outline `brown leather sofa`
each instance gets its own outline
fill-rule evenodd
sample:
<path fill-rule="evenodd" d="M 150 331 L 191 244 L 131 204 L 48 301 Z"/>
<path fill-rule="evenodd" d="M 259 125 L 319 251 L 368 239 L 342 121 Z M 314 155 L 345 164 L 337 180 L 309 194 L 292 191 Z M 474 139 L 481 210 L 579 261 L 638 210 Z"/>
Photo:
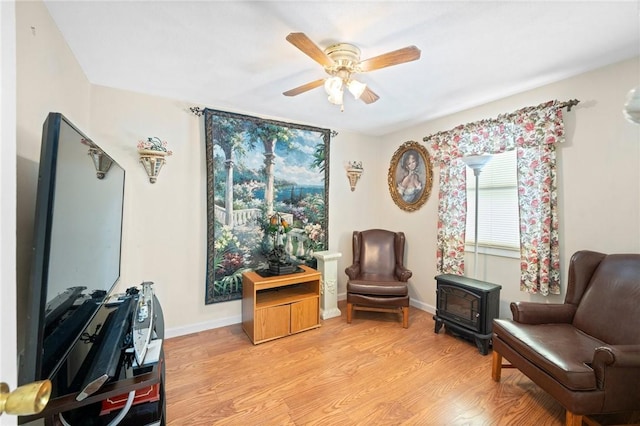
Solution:
<path fill-rule="evenodd" d="M 499 382 L 502 367 L 515 367 L 566 407 L 566 425 L 581 425 L 585 416 L 640 410 L 640 254 L 616 254 L 608 255 L 591 251 L 578 251 L 570 260 L 566 295 L 564 304 L 520 302 L 510 304 L 514 320 L 495 319 L 493 325 L 493 353 L 492 378 Z M 509 361 L 511 365 L 502 365 L 502 357 Z"/>
<path fill-rule="evenodd" d="M 396 232 L 380 229 L 371 229 L 363 231 L 354 231 L 352 236 L 353 256 L 353 264 L 344 270 L 348 277 L 347 288 L 347 322 L 351 323 L 354 310 L 393 312 L 402 313 L 403 328 L 408 328 L 409 308 L 409 299 L 407 282 L 413 273 L 404 266 L 405 236 L 403 232 Z"/>

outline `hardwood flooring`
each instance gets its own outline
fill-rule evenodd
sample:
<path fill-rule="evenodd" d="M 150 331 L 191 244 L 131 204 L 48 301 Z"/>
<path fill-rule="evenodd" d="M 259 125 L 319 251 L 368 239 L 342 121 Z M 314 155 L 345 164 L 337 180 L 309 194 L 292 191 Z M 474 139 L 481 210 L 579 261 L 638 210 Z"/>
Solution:
<path fill-rule="evenodd" d="M 254 346 L 238 324 L 166 340 L 164 346 L 166 361 L 167 424 L 175 426 L 192 425 L 493 425 L 564 425 L 565 411 L 559 404 L 516 369 L 503 369 L 501 383 L 494 383 L 491 378 L 491 355 L 481 356 L 474 343 L 453 336 L 443 330 L 435 335 L 432 314 L 411 307 L 409 329 L 403 329 L 398 314 L 356 311 L 352 324 L 346 324 L 345 305 L 341 303 L 342 316 L 323 321 L 321 328 Z"/>

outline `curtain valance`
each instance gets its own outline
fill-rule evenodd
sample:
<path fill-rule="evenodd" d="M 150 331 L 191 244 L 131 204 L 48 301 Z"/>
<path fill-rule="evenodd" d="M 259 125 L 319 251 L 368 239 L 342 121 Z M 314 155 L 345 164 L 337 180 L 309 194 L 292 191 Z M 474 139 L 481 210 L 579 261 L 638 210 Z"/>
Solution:
<path fill-rule="evenodd" d="M 516 146 L 529 147 L 545 144 L 563 143 L 564 139 L 563 114 L 562 108 L 566 107 L 570 108 L 578 103 L 577 99 L 563 102 L 552 100 L 536 106 L 525 107 L 512 113 L 499 115 L 495 118 L 482 120 L 458 126 L 450 130 L 437 133 L 423 138 L 424 142 L 428 144 L 432 151 L 434 161 L 441 163 L 447 163 L 453 159 L 471 155 L 479 155 L 485 153 L 493 154 L 513 150 Z"/>

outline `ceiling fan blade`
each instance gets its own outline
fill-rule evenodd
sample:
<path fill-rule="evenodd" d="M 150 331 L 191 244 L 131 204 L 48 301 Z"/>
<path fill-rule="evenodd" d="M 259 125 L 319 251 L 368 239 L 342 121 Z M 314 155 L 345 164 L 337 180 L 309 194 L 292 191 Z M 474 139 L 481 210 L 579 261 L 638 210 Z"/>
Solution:
<path fill-rule="evenodd" d="M 360 69 L 364 72 L 371 71 L 416 60 L 420 58 L 421 51 L 415 46 L 409 46 L 404 48 L 389 52 L 366 60 L 360 62 Z"/>
<path fill-rule="evenodd" d="M 324 81 L 324 79 L 318 79 L 320 80 L 313 81 L 282 93 L 284 94 L 282 95 L 289 96 L 295 96 L 323 85 Z"/>
<path fill-rule="evenodd" d="M 366 103 L 366 104 L 370 104 L 376 102 L 379 98 L 380 97 L 367 86 L 364 91 L 361 95 L 359 99 Z"/>
<path fill-rule="evenodd" d="M 303 33 L 290 33 L 285 39 L 292 44 L 312 59 L 320 64 L 324 66 L 331 66 L 334 62 L 310 39 Z"/>

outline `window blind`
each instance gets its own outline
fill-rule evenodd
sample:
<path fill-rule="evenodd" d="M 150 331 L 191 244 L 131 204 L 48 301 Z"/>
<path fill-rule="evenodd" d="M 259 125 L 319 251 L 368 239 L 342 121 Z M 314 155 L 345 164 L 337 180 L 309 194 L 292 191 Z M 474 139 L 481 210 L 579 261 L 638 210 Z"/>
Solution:
<path fill-rule="evenodd" d="M 479 188 L 478 245 L 519 249 L 519 224 L 516 155 L 516 150 L 493 155 L 492 159 L 483 168 L 479 177 Z M 467 204 L 466 243 L 475 244 L 474 238 L 475 234 L 474 224 L 476 207 L 475 202 L 476 183 L 473 171 L 467 166 Z"/>

